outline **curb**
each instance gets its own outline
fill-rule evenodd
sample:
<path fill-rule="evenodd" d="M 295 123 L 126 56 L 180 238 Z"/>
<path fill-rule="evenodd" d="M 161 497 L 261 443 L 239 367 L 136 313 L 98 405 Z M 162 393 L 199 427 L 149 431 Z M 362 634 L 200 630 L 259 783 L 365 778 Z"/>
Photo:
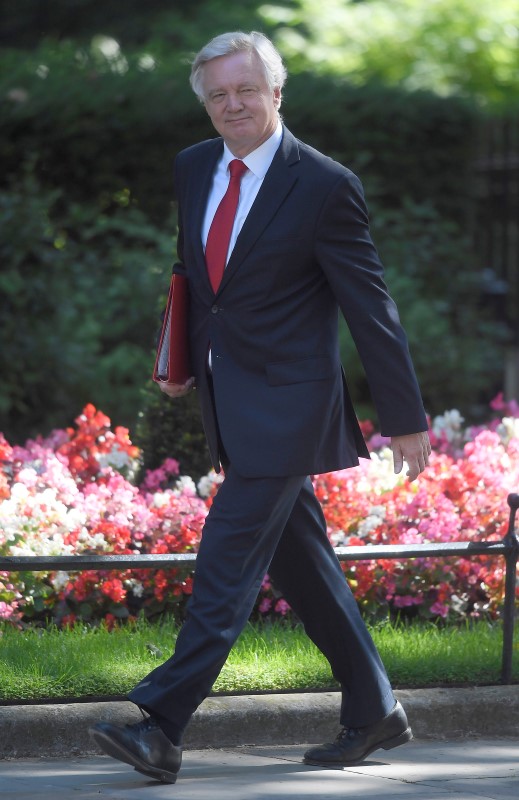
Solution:
<path fill-rule="evenodd" d="M 187 731 L 184 744 L 185 749 L 234 747 L 239 745 L 294 744 L 321 742 L 335 738 L 339 726 L 340 692 L 284 694 L 208 697 L 193 716 Z M 88 726 L 100 720 L 108 720 L 117 724 L 141 720 L 139 708 L 127 701 L 49 705 L 0 706 L 0 759 L 52 757 L 57 758 L 92 755 L 100 752 L 88 736 Z M 519 738 L 519 685 L 445 689 L 398 690 L 394 693 L 406 710 L 416 739 Z"/>

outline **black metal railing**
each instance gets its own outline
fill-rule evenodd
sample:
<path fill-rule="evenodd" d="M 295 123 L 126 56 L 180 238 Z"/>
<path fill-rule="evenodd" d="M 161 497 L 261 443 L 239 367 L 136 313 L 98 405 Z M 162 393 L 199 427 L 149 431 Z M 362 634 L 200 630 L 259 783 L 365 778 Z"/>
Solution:
<path fill-rule="evenodd" d="M 503 556 L 505 560 L 505 592 L 502 616 L 503 622 L 503 634 L 501 680 L 504 685 L 512 682 L 512 666 L 516 585 L 516 571 L 519 558 L 519 536 L 515 530 L 515 519 L 519 504 L 519 494 L 510 494 L 507 499 L 510 510 L 508 530 L 502 541 L 465 541 L 404 545 L 374 545 L 334 548 L 337 556 L 341 562 L 422 558 L 429 557 L 457 557 L 469 558 L 480 555 L 489 556 Z M 175 554 L 99 555 L 47 556 L 0 556 L 0 572 L 10 572 L 59 570 L 72 571 L 144 568 L 171 568 L 189 571 L 195 569 L 196 553 Z"/>

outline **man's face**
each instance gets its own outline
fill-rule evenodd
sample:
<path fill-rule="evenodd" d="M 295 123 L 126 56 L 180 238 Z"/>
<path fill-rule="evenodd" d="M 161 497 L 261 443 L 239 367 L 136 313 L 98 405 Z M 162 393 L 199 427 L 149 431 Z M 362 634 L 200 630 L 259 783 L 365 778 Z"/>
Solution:
<path fill-rule="evenodd" d="M 207 62 L 203 69 L 203 87 L 206 109 L 216 130 L 224 139 L 233 155 L 242 158 L 255 149 L 273 134 L 277 126 L 280 97 L 280 89 L 269 90 L 262 63 L 256 53 L 243 51 L 215 58 Z"/>

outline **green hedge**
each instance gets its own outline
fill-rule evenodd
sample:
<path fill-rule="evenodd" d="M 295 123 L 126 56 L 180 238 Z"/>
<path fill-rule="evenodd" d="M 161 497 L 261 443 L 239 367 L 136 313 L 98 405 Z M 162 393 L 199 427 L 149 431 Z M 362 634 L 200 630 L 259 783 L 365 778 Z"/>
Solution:
<path fill-rule="evenodd" d="M 214 133 L 207 116 L 188 86 L 188 65 L 182 61 L 182 51 L 156 47 L 156 68 L 147 70 L 140 59 L 144 48 L 105 59 L 97 51 L 65 41 L 58 45 L 43 44 L 33 52 L 3 51 L 0 55 L 0 255 L 2 262 L 0 313 L 1 354 L 0 429 L 15 440 L 71 421 L 86 401 L 96 403 L 118 423 L 134 427 L 143 408 L 138 427 L 146 465 L 153 466 L 167 443 L 168 454 L 178 458 L 188 451 L 177 412 L 141 393 L 147 384 L 161 300 L 167 287 L 174 242 L 171 169 L 175 152 Z M 376 243 L 387 266 L 389 283 L 400 305 L 429 412 L 438 414 L 447 406 L 460 405 L 477 411 L 500 386 L 501 329 L 482 317 L 475 256 L 462 232 L 471 207 L 470 165 L 479 112 L 465 101 L 371 84 L 356 88 L 337 78 L 298 73 L 288 80 L 283 106 L 284 120 L 296 135 L 354 169 L 365 183 Z M 372 412 L 359 366 L 344 344 L 353 393 L 363 415 Z M 207 462 L 202 443 L 196 443 L 195 452 L 196 471 Z"/>
<path fill-rule="evenodd" d="M 155 229 L 137 208 L 121 207 L 108 216 L 95 207 L 70 203 L 61 190 L 42 188 L 30 171 L 25 172 L 18 188 L 0 192 L 0 337 L 2 344 L 0 351 L 0 429 L 12 441 L 69 424 L 88 401 L 114 417 L 114 424 L 133 425 L 141 405 L 140 393 L 151 372 L 151 355 L 158 323 L 161 296 L 167 284 L 173 252 L 172 236 Z"/>
<path fill-rule="evenodd" d="M 211 469 L 211 461 L 203 430 L 196 392 L 175 400 L 164 395 L 157 386 L 153 385 L 148 387 L 144 393 L 142 409 L 135 430 L 134 441 L 142 450 L 141 476 L 148 469 L 156 469 L 167 457 L 172 457 L 179 461 L 180 475 L 189 475 L 196 481 Z"/>
<path fill-rule="evenodd" d="M 307 74 L 299 74 L 288 81 L 285 96 L 284 113 L 287 123 L 298 136 L 357 172 L 364 182 L 370 203 L 387 208 L 398 208 L 411 201 L 421 204 L 426 200 L 440 212 L 462 221 L 467 215 L 471 188 L 470 173 L 473 143 L 480 114 L 474 106 L 458 98 L 441 98 L 429 92 L 409 92 L 372 83 L 360 87 L 348 85 L 345 81 Z"/>
<path fill-rule="evenodd" d="M 37 175 L 46 187 L 59 186 L 71 200 L 110 206 L 114 193 L 129 189 L 133 201 L 156 222 L 163 222 L 169 214 L 171 198 L 171 167 L 175 152 L 214 133 L 209 120 L 188 86 L 188 65 L 181 63 L 180 52 L 161 57 L 154 70 L 143 70 L 138 53 L 124 54 L 126 73 L 118 74 L 118 59 L 108 63 L 91 52 L 65 43 L 58 48 L 45 47 L 21 58 L 18 52 L 4 53 L 0 63 L 0 178 L 6 186 L 16 180 L 20 165 L 28 152 L 34 156 Z M 445 99 L 426 92 L 410 93 L 377 85 L 357 87 L 336 79 L 300 73 L 288 79 L 283 107 L 286 122 L 295 134 L 360 173 L 374 202 L 391 207 L 400 206 L 403 198 L 422 202 L 426 197 L 436 209 L 460 219 L 467 214 L 471 144 L 478 115 L 474 107 L 456 98 Z"/>
<path fill-rule="evenodd" d="M 507 325 L 494 319 L 482 301 L 480 280 L 476 258 L 469 240 L 461 225 L 441 215 L 429 202 L 418 203 L 404 202 L 402 209 L 372 208 L 372 233 L 385 266 L 386 277 L 390 290 L 398 305 L 402 321 L 406 330 L 426 409 L 432 416 L 450 408 L 461 408 L 471 420 L 482 420 L 487 413 L 489 401 L 501 390 L 503 347 L 509 336 Z M 343 360 L 352 385 L 357 408 L 371 418 L 373 414 L 362 368 L 343 327 L 342 336 Z"/>

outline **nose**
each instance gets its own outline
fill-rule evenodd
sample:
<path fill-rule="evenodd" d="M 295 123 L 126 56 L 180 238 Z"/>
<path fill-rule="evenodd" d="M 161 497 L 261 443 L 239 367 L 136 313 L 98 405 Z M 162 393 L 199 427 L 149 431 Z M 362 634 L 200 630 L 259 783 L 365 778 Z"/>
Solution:
<path fill-rule="evenodd" d="M 241 97 L 239 93 L 235 92 L 230 92 L 228 95 L 227 102 L 228 110 L 235 111 L 243 109 L 243 102 Z"/>

